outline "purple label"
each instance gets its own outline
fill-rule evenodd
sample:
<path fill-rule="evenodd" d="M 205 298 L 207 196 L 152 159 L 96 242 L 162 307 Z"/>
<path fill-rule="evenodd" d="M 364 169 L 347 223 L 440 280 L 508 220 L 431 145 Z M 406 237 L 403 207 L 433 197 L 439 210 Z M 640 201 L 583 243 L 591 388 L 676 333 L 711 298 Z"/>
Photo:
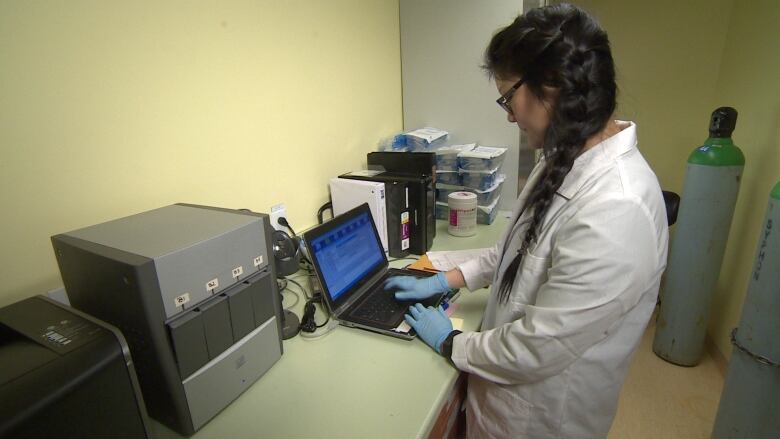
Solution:
<path fill-rule="evenodd" d="M 450 209 L 449 216 L 449 224 L 453 226 L 457 226 L 458 224 L 458 219 L 457 210 L 455 209 Z"/>
<path fill-rule="evenodd" d="M 408 239 L 410 236 L 410 226 L 408 222 L 402 224 L 401 235 L 402 235 L 402 239 Z"/>

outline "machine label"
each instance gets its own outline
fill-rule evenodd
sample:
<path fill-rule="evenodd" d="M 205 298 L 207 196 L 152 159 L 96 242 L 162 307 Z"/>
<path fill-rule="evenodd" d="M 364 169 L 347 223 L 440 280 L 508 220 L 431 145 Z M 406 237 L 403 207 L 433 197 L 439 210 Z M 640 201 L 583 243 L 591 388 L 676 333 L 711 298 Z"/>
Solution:
<path fill-rule="evenodd" d="M 190 295 L 189 293 L 185 293 L 179 296 L 178 296 L 174 299 L 175 301 L 175 306 L 180 307 L 178 306 L 182 306 L 190 301 Z"/>
<path fill-rule="evenodd" d="M 255 267 L 259 267 L 263 262 L 263 257 L 262 255 L 255 258 L 254 259 L 254 265 Z"/>
<path fill-rule="evenodd" d="M 410 219 L 408 211 L 401 214 L 401 250 L 407 250 L 410 245 L 410 235 L 411 231 L 410 224 Z"/>
<path fill-rule="evenodd" d="M 232 274 L 233 278 L 237 278 L 243 274 L 243 268 L 242 266 L 238 266 L 232 270 Z"/>
<path fill-rule="evenodd" d="M 218 278 L 217 278 L 210 280 L 206 285 L 206 290 L 210 292 L 211 292 L 219 286 Z"/>

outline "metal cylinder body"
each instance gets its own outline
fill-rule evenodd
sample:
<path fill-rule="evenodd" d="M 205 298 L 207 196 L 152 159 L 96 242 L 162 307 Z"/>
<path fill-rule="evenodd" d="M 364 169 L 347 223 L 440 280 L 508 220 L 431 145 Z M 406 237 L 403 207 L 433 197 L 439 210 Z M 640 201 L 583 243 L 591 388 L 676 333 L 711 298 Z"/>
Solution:
<path fill-rule="evenodd" d="M 674 239 L 666 272 L 666 276 L 653 346 L 654 352 L 660 357 L 672 363 L 685 366 L 693 366 L 699 363 L 703 349 L 711 303 L 722 261 L 739 189 L 745 158 L 730 138 L 709 138 L 704 146 L 696 149 L 689 157 Z"/>
<path fill-rule="evenodd" d="M 780 438 L 780 318 L 780 230 L 780 182 L 772 190 L 763 229 L 758 242 L 755 260 L 739 326 L 733 334 L 733 349 L 713 432 L 713 438 Z"/>

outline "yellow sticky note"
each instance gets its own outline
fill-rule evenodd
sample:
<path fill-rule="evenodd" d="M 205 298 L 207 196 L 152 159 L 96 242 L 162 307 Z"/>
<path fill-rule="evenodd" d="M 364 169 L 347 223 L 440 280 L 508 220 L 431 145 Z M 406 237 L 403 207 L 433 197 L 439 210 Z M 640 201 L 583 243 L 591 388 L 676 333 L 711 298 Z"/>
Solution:
<path fill-rule="evenodd" d="M 462 330 L 463 324 L 463 319 L 459 318 L 450 317 L 451 322 L 453 326 L 453 329 L 458 330 Z"/>

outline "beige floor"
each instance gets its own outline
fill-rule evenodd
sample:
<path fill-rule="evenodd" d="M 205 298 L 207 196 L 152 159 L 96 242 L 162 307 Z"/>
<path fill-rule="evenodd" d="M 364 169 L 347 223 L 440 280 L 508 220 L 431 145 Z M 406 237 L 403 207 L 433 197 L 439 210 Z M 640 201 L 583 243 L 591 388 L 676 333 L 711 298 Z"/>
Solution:
<path fill-rule="evenodd" d="M 609 434 L 608 439 L 681 438 L 709 438 L 716 413 L 724 379 L 714 359 L 707 353 L 698 366 L 690 368 L 676 366 L 659 359 L 652 351 L 652 342 L 655 331 L 654 320 L 644 335 L 642 343 L 634 358 L 620 396 L 618 412 Z"/>

